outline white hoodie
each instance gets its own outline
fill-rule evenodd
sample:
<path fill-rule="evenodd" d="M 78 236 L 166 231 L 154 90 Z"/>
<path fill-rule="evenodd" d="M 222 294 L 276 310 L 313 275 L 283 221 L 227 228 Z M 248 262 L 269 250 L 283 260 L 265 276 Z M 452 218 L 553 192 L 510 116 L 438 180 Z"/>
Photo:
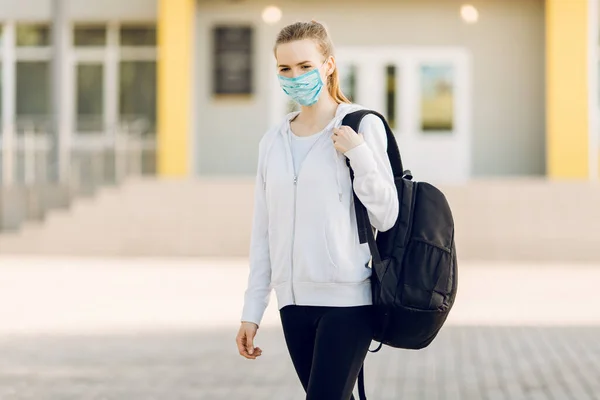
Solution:
<path fill-rule="evenodd" d="M 371 255 L 367 244 L 359 244 L 351 182 L 345 159 L 349 158 L 355 174 L 354 191 L 367 209 L 372 225 L 380 232 L 388 230 L 395 224 L 398 213 L 398 201 L 391 168 L 387 154 L 387 139 L 384 125 L 377 116 L 367 115 L 360 124 L 359 132 L 364 134 L 365 142 L 342 155 L 334 148 L 331 138 L 333 127 L 339 127 L 346 114 L 364 108 L 358 105 L 340 104 L 333 119 L 311 149 L 295 177 L 290 141 L 290 122 L 298 113 L 289 114 L 281 124 L 268 131 L 260 141 L 250 253 L 250 271 L 241 320 L 260 324 L 269 301 L 271 289 L 275 288 L 279 310 L 287 305 L 342 306 L 372 305 L 370 279 L 371 269 L 367 266 Z"/>

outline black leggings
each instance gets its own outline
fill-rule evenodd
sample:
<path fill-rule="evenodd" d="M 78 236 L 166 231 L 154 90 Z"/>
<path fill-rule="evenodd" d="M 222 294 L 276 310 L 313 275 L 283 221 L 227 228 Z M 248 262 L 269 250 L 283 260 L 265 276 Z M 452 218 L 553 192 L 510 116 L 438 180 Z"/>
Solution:
<path fill-rule="evenodd" d="M 354 400 L 352 393 L 357 377 L 370 346 L 373 333 L 371 306 L 342 307 L 298 306 L 292 305 L 279 310 L 286 342 L 295 369 L 307 395 L 306 400 Z"/>

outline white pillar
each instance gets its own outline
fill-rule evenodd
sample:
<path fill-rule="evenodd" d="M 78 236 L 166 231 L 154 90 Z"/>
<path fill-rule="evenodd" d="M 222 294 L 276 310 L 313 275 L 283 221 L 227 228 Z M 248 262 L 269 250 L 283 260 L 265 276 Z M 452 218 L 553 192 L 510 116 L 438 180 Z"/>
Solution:
<path fill-rule="evenodd" d="M 70 95 L 68 78 L 70 75 L 67 48 L 69 44 L 70 31 L 67 17 L 66 0 L 52 0 L 52 41 L 51 96 L 53 128 L 53 132 L 57 141 L 58 161 L 58 166 L 57 177 L 60 183 L 68 183 L 70 172 L 71 140 L 72 130 L 69 115 L 70 101 L 71 95 Z"/>
<path fill-rule="evenodd" d="M 105 129 L 111 134 L 118 133 L 119 115 L 119 49 L 119 25 L 113 21 L 108 24 L 108 33 L 106 59 L 104 65 L 105 70 L 104 89 L 104 103 Z"/>
<path fill-rule="evenodd" d="M 2 169 L 2 185 L 7 186 L 14 184 L 15 139 L 16 91 L 16 67 L 15 44 L 15 27 L 14 22 L 7 22 L 4 26 L 1 51 L 3 56 L 2 75 L 2 94 L 3 98 L 2 111 L 3 120 L 2 125 L 2 147 L 3 155 L 2 160 L 3 164 Z"/>

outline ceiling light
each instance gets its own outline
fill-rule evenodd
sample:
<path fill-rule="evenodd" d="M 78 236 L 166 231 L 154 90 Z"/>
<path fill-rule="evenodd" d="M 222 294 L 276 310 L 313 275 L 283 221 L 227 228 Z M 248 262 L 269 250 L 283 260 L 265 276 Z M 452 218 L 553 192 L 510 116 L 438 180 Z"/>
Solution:
<path fill-rule="evenodd" d="M 474 6 L 466 4 L 461 7 L 460 13 L 462 18 L 466 23 L 473 24 L 477 22 L 479 18 L 479 12 Z"/>
<path fill-rule="evenodd" d="M 263 10 L 262 14 L 262 18 L 265 23 L 269 24 L 273 24 L 277 23 L 281 20 L 282 16 L 282 12 L 280 8 L 276 6 L 268 6 Z"/>

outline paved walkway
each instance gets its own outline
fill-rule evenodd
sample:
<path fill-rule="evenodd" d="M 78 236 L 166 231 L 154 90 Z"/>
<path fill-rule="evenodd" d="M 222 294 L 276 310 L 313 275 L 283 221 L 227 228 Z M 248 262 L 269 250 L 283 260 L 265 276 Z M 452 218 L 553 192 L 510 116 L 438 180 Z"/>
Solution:
<path fill-rule="evenodd" d="M 0 340 L 0 399 L 6 400 L 300 400 L 304 397 L 287 355 L 280 331 L 273 327 L 260 332 L 257 341 L 264 350 L 262 359 L 252 361 L 241 359 L 235 352 L 232 332 L 228 330 L 180 333 L 128 335 L 24 337 Z M 591 400 L 600 398 L 600 328 L 580 327 L 556 328 L 460 327 L 448 326 L 428 349 L 416 352 L 385 349 L 380 353 L 368 355 L 366 367 L 369 400 L 522 400 Z"/>
<path fill-rule="evenodd" d="M 0 400 L 221 400 L 302 400 L 302 392 L 289 360 L 278 323 L 275 300 L 271 304 L 256 341 L 265 351 L 260 360 L 248 361 L 237 355 L 234 340 L 246 276 L 245 260 L 110 260 L 32 259 L 2 257 L 0 263 Z M 596 288 L 600 278 L 600 266 L 461 263 L 460 293 L 450 320 L 431 347 L 421 351 L 386 350 L 368 356 L 366 370 L 369 400 L 407 399 L 412 400 L 521 400 L 600 400 L 600 300 Z"/>

